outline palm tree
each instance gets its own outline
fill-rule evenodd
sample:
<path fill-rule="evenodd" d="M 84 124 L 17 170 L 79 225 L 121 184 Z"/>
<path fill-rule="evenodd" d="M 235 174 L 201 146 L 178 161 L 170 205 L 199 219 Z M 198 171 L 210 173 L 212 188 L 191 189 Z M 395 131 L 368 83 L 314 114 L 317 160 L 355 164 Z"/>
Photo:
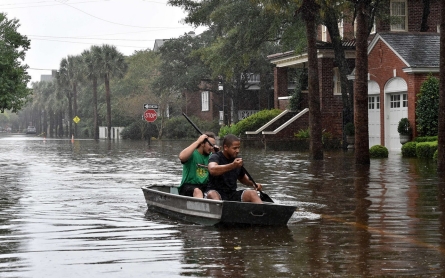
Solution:
<path fill-rule="evenodd" d="M 68 60 L 69 83 L 69 85 L 72 91 L 73 101 L 73 111 L 72 109 L 73 115 L 70 115 L 70 123 L 72 123 L 73 116 L 77 116 L 77 108 L 78 82 L 82 82 L 83 78 L 82 65 L 82 57 L 78 55 L 79 56 L 68 56 L 67 60 Z M 77 124 L 75 124 L 74 127 L 74 136 L 77 137 Z"/>
<path fill-rule="evenodd" d="M 81 55 L 83 59 L 84 73 L 86 78 L 92 82 L 93 96 L 93 121 L 94 139 L 97 140 L 99 139 L 98 112 L 97 87 L 98 87 L 97 82 L 99 76 L 98 61 L 100 56 L 101 48 L 97 46 L 93 46 L 88 50 L 83 51 Z"/>
<path fill-rule="evenodd" d="M 123 77 L 128 67 L 125 61 L 125 58 L 123 54 L 117 50 L 115 46 L 103 44 L 101 48 L 100 57 L 98 60 L 99 64 L 98 63 L 100 74 L 104 80 L 106 97 L 107 109 L 107 123 L 108 139 L 111 140 L 111 102 L 110 79 L 111 77 L 121 78 Z"/>

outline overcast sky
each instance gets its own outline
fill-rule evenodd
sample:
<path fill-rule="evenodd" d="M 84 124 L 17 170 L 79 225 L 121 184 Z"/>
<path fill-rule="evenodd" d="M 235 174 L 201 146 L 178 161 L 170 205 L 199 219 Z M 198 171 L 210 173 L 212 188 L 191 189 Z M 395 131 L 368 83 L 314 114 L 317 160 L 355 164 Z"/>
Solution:
<path fill-rule="evenodd" d="M 21 26 L 18 31 L 23 35 L 27 36 L 31 41 L 31 49 L 27 52 L 25 62 L 30 67 L 28 71 L 33 81 L 39 81 L 42 74 L 51 74 L 51 69 L 58 69 L 61 59 L 70 55 L 77 55 L 92 45 L 112 44 L 125 55 L 131 55 L 135 50 L 152 49 L 156 39 L 163 39 L 176 38 L 193 30 L 198 34 L 202 32 L 203 28 L 195 29 L 189 25 L 180 22 L 185 18 L 185 14 L 181 9 L 167 5 L 167 0 L 47 0 L 0 0 L 0 11 L 7 14 L 8 19 L 17 18 Z"/>

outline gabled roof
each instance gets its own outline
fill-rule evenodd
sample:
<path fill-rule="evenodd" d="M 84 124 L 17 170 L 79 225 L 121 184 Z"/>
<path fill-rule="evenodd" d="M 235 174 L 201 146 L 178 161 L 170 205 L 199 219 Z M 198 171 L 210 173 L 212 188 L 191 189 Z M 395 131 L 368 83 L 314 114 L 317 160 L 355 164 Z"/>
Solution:
<path fill-rule="evenodd" d="M 399 32 L 397 33 L 378 33 L 371 42 L 368 48 L 368 55 L 379 40 L 383 41 L 406 65 L 405 72 L 413 72 L 422 69 L 426 71 L 435 68 L 439 69 L 440 51 L 440 33 L 413 33 Z"/>

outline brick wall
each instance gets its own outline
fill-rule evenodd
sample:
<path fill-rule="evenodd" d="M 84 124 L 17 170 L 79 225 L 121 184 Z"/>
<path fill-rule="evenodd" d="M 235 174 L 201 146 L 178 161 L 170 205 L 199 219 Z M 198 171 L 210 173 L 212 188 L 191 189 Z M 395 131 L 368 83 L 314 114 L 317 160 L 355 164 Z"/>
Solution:
<path fill-rule="evenodd" d="M 370 79 L 375 81 L 378 83 L 380 90 L 381 114 L 380 118 L 381 126 L 381 144 L 384 145 L 385 131 L 385 127 L 384 125 L 385 121 L 384 117 L 385 97 L 384 89 L 387 82 L 394 77 L 394 68 L 396 71 L 396 77 L 401 77 L 407 82 L 408 106 L 408 118 L 413 128 L 413 137 L 417 136 L 415 129 L 416 118 L 415 113 L 415 104 L 417 100 L 417 95 L 420 91 L 421 84 L 427 79 L 428 74 L 409 74 L 402 71 L 406 66 L 389 48 L 386 44 L 379 40 L 368 56 L 368 70 L 370 75 Z"/>
<path fill-rule="evenodd" d="M 419 32 L 421 24 L 423 9 L 423 1 L 419 0 L 407 0 L 408 8 L 408 32 Z M 430 13 L 428 17 L 428 23 L 429 27 L 428 32 L 437 32 L 437 26 L 440 21 L 440 0 L 430 0 Z M 386 32 L 390 31 L 390 24 L 388 20 L 384 22 L 377 22 L 377 32 Z"/>
<path fill-rule="evenodd" d="M 281 102 L 281 106 L 278 99 L 278 97 L 288 96 L 288 79 L 287 68 L 283 67 L 275 67 L 274 70 L 274 106 L 275 108 L 283 110 L 287 108 Z"/>

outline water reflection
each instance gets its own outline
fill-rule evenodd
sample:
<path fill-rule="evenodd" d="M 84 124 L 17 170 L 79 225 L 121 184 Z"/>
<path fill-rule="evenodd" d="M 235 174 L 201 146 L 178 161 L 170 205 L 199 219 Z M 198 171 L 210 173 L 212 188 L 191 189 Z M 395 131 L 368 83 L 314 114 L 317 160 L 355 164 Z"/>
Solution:
<path fill-rule="evenodd" d="M 152 141 L 150 147 L 147 142 L 74 140 L 53 140 L 27 136 L 1 136 L 0 141 L 0 268 L 1 277 L 72 277 L 82 275 L 88 277 L 173 277 L 186 276 L 223 277 L 299 277 L 316 276 L 320 277 L 347 276 L 375 277 L 408 275 L 445 276 L 445 181 L 435 174 L 435 163 L 413 159 L 402 159 L 398 153 L 391 153 L 388 159 L 372 160 L 369 167 L 356 167 L 352 152 L 326 152 L 324 161 L 309 161 L 307 153 L 265 151 L 261 149 L 242 148 L 245 166 L 257 182 L 263 183 L 265 191 L 278 203 L 294 204 L 299 207 L 286 227 L 279 228 L 255 227 L 232 229 L 216 227 L 203 227 L 178 221 L 147 210 L 140 186 L 147 184 L 180 184 L 181 166 L 177 157 L 178 152 L 190 143 L 186 141 Z"/>

